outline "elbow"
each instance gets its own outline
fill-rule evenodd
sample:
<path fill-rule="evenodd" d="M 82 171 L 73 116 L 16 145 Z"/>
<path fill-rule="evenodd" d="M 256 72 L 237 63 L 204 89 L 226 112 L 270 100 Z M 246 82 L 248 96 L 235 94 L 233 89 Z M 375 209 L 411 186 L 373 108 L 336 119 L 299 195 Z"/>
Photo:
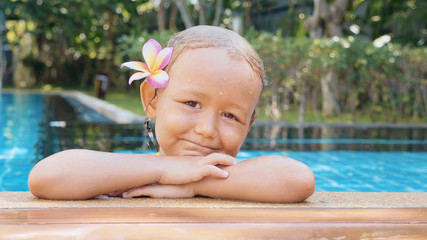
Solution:
<path fill-rule="evenodd" d="M 311 196 L 315 191 L 315 177 L 312 171 L 309 167 L 304 164 L 301 165 L 303 165 L 299 171 L 299 175 L 295 182 L 294 190 L 295 194 L 294 197 L 293 202 L 301 202 L 305 200 Z"/>
<path fill-rule="evenodd" d="M 31 171 L 28 177 L 28 186 L 31 193 L 35 196 L 41 198 L 45 198 L 47 199 L 52 197 L 48 195 L 51 191 L 48 189 L 53 185 L 51 184 L 57 182 L 57 180 L 55 176 L 54 175 L 42 170 L 36 165 Z"/>
<path fill-rule="evenodd" d="M 291 164 L 287 164 L 283 167 L 288 170 L 284 175 L 282 171 L 282 177 L 280 178 L 280 182 L 282 191 L 280 191 L 280 202 L 302 202 L 311 196 L 315 191 L 315 178 L 313 173 L 311 169 L 306 165 L 300 162 L 291 159 Z"/>
<path fill-rule="evenodd" d="M 41 162 L 35 166 L 31 171 L 28 177 L 28 187 L 30 192 L 35 196 L 39 198 L 48 199 L 62 199 L 66 193 L 63 188 L 64 184 L 64 177 L 61 171 L 56 171 L 52 169 L 44 167 L 43 163 Z"/>
<path fill-rule="evenodd" d="M 72 150 L 68 150 L 63 152 L 57 153 L 42 160 L 35 165 L 29 174 L 28 179 L 28 183 L 29 191 L 35 196 L 39 198 L 50 199 L 62 199 L 66 193 L 64 188 L 66 177 L 63 170 L 66 169 L 66 165 L 63 160 L 64 154 L 70 154 Z"/>

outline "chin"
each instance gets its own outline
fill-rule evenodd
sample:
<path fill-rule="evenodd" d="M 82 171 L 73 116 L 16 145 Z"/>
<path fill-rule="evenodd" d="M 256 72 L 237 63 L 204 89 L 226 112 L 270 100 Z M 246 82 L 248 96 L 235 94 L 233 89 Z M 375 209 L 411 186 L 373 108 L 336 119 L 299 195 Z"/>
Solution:
<path fill-rule="evenodd" d="M 211 152 L 207 153 L 194 150 L 181 150 L 178 155 L 181 156 L 206 156 L 210 154 L 211 154 Z"/>
<path fill-rule="evenodd" d="M 201 156 L 199 157 L 207 156 L 207 154 L 204 154 L 196 152 L 185 152 L 178 155 L 183 156 Z"/>

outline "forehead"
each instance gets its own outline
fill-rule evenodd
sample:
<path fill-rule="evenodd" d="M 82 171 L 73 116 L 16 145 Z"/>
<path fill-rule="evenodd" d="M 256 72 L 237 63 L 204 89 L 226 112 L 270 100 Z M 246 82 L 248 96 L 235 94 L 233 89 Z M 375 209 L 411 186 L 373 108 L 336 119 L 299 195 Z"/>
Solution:
<path fill-rule="evenodd" d="M 198 48 L 196 49 L 187 49 L 179 53 L 179 55 L 169 70 L 169 73 L 171 77 L 171 82 L 181 80 L 184 76 L 188 80 L 191 78 L 195 78 L 202 81 L 215 80 L 219 85 L 223 82 L 230 84 L 241 84 L 241 87 L 246 87 L 255 92 L 258 88 L 262 89 L 262 81 L 246 61 L 242 57 L 235 54 L 230 54 L 230 52 L 222 48 Z"/>
<path fill-rule="evenodd" d="M 246 106 L 254 108 L 259 97 L 262 87 L 262 82 L 257 76 L 247 62 L 237 56 L 230 55 L 225 49 L 217 48 L 201 48 L 199 49 L 187 50 L 180 55 L 169 71 L 170 81 L 166 91 L 179 91 L 187 93 L 198 93 L 202 95 L 213 97 L 220 101 L 221 100 L 235 103 L 241 103 Z"/>

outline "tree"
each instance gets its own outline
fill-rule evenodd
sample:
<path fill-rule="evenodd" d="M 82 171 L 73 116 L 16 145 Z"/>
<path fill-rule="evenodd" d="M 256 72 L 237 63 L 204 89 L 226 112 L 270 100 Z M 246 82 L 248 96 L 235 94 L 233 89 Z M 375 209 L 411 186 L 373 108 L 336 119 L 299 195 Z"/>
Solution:
<path fill-rule="evenodd" d="M 167 30 L 166 29 L 166 10 L 165 6 L 166 0 L 160 0 L 157 16 L 158 30 L 159 32 Z"/>
<path fill-rule="evenodd" d="M 6 67 L 6 62 L 4 59 L 4 47 L 3 45 L 5 32 L 5 18 L 3 12 L 0 12 L 0 90 L 2 87 L 3 81 L 3 77 Z"/>
<path fill-rule="evenodd" d="M 101 71 L 110 75 L 111 83 L 117 80 L 114 60 L 116 56 L 117 39 L 122 35 L 129 34 L 147 29 L 153 21 L 149 21 L 154 15 L 139 13 L 139 7 L 147 3 L 147 1 L 127 1 L 119 2 L 112 0 L 86 1 L 79 0 L 71 1 L 49 0 L 51 1 L 28 1 L 0 2 L 0 6 L 9 21 L 25 22 L 28 27 L 22 30 L 30 36 L 24 45 L 19 42 L 23 35 L 17 36 L 15 41 L 10 43 L 15 53 L 26 47 L 25 45 L 33 45 L 32 49 L 24 56 L 17 60 L 33 68 L 34 75 L 38 75 L 38 84 L 59 82 L 63 84 L 79 84 L 87 87 L 95 74 Z M 42 70 L 40 66 L 45 66 Z M 35 74 L 41 70 L 40 74 Z"/>
<path fill-rule="evenodd" d="M 223 0 L 216 0 L 215 10 L 215 14 L 213 22 L 214 27 L 215 26 L 219 26 L 221 18 L 221 17 L 223 10 Z"/>
<path fill-rule="evenodd" d="M 207 20 L 206 11 L 206 0 L 198 0 L 199 10 L 199 25 L 205 25 Z"/>
<path fill-rule="evenodd" d="M 345 21 L 344 16 L 345 12 L 349 10 L 352 4 L 352 0 L 335 0 L 332 4 L 328 4 L 325 0 L 314 0 L 314 6 L 313 15 L 308 18 L 305 24 L 305 26 L 311 37 L 335 37 L 333 36 L 341 37 L 342 33 L 343 25 Z"/>
<path fill-rule="evenodd" d="M 344 16 L 345 12 L 349 10 L 353 0 L 335 0 L 332 4 L 328 4 L 325 0 L 314 0 L 314 4 L 313 15 L 308 18 L 305 23 L 305 26 L 311 37 L 315 38 L 326 37 L 341 37 L 343 34 Z M 322 97 L 322 109 L 324 115 L 329 115 L 340 112 L 340 111 L 337 99 L 337 85 L 338 77 L 332 68 L 328 68 L 321 72 L 320 82 Z"/>
<path fill-rule="evenodd" d="M 187 5 L 185 0 L 173 0 L 175 3 L 180 13 L 182 19 L 186 28 L 188 28 L 194 26 L 194 23 L 192 18 L 188 10 Z"/>

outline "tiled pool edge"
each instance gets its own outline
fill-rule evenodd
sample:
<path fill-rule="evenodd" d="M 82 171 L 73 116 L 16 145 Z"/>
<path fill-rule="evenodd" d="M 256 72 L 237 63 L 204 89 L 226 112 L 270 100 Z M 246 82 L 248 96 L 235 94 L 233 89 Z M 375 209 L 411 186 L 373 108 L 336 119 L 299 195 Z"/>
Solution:
<path fill-rule="evenodd" d="M 373 208 L 377 209 L 382 208 L 427 208 L 427 193 L 391 193 L 387 192 L 383 193 L 373 192 L 317 192 L 303 203 L 292 203 L 286 204 L 237 201 L 202 198 L 178 199 L 156 199 L 146 198 L 128 199 L 101 197 L 97 199 L 77 201 L 47 200 L 39 199 L 35 197 L 29 192 L 0 192 L 0 209 L 21 209 L 66 208 L 136 208 L 140 207 L 171 208 L 275 208 L 304 209 L 352 209 Z"/>

